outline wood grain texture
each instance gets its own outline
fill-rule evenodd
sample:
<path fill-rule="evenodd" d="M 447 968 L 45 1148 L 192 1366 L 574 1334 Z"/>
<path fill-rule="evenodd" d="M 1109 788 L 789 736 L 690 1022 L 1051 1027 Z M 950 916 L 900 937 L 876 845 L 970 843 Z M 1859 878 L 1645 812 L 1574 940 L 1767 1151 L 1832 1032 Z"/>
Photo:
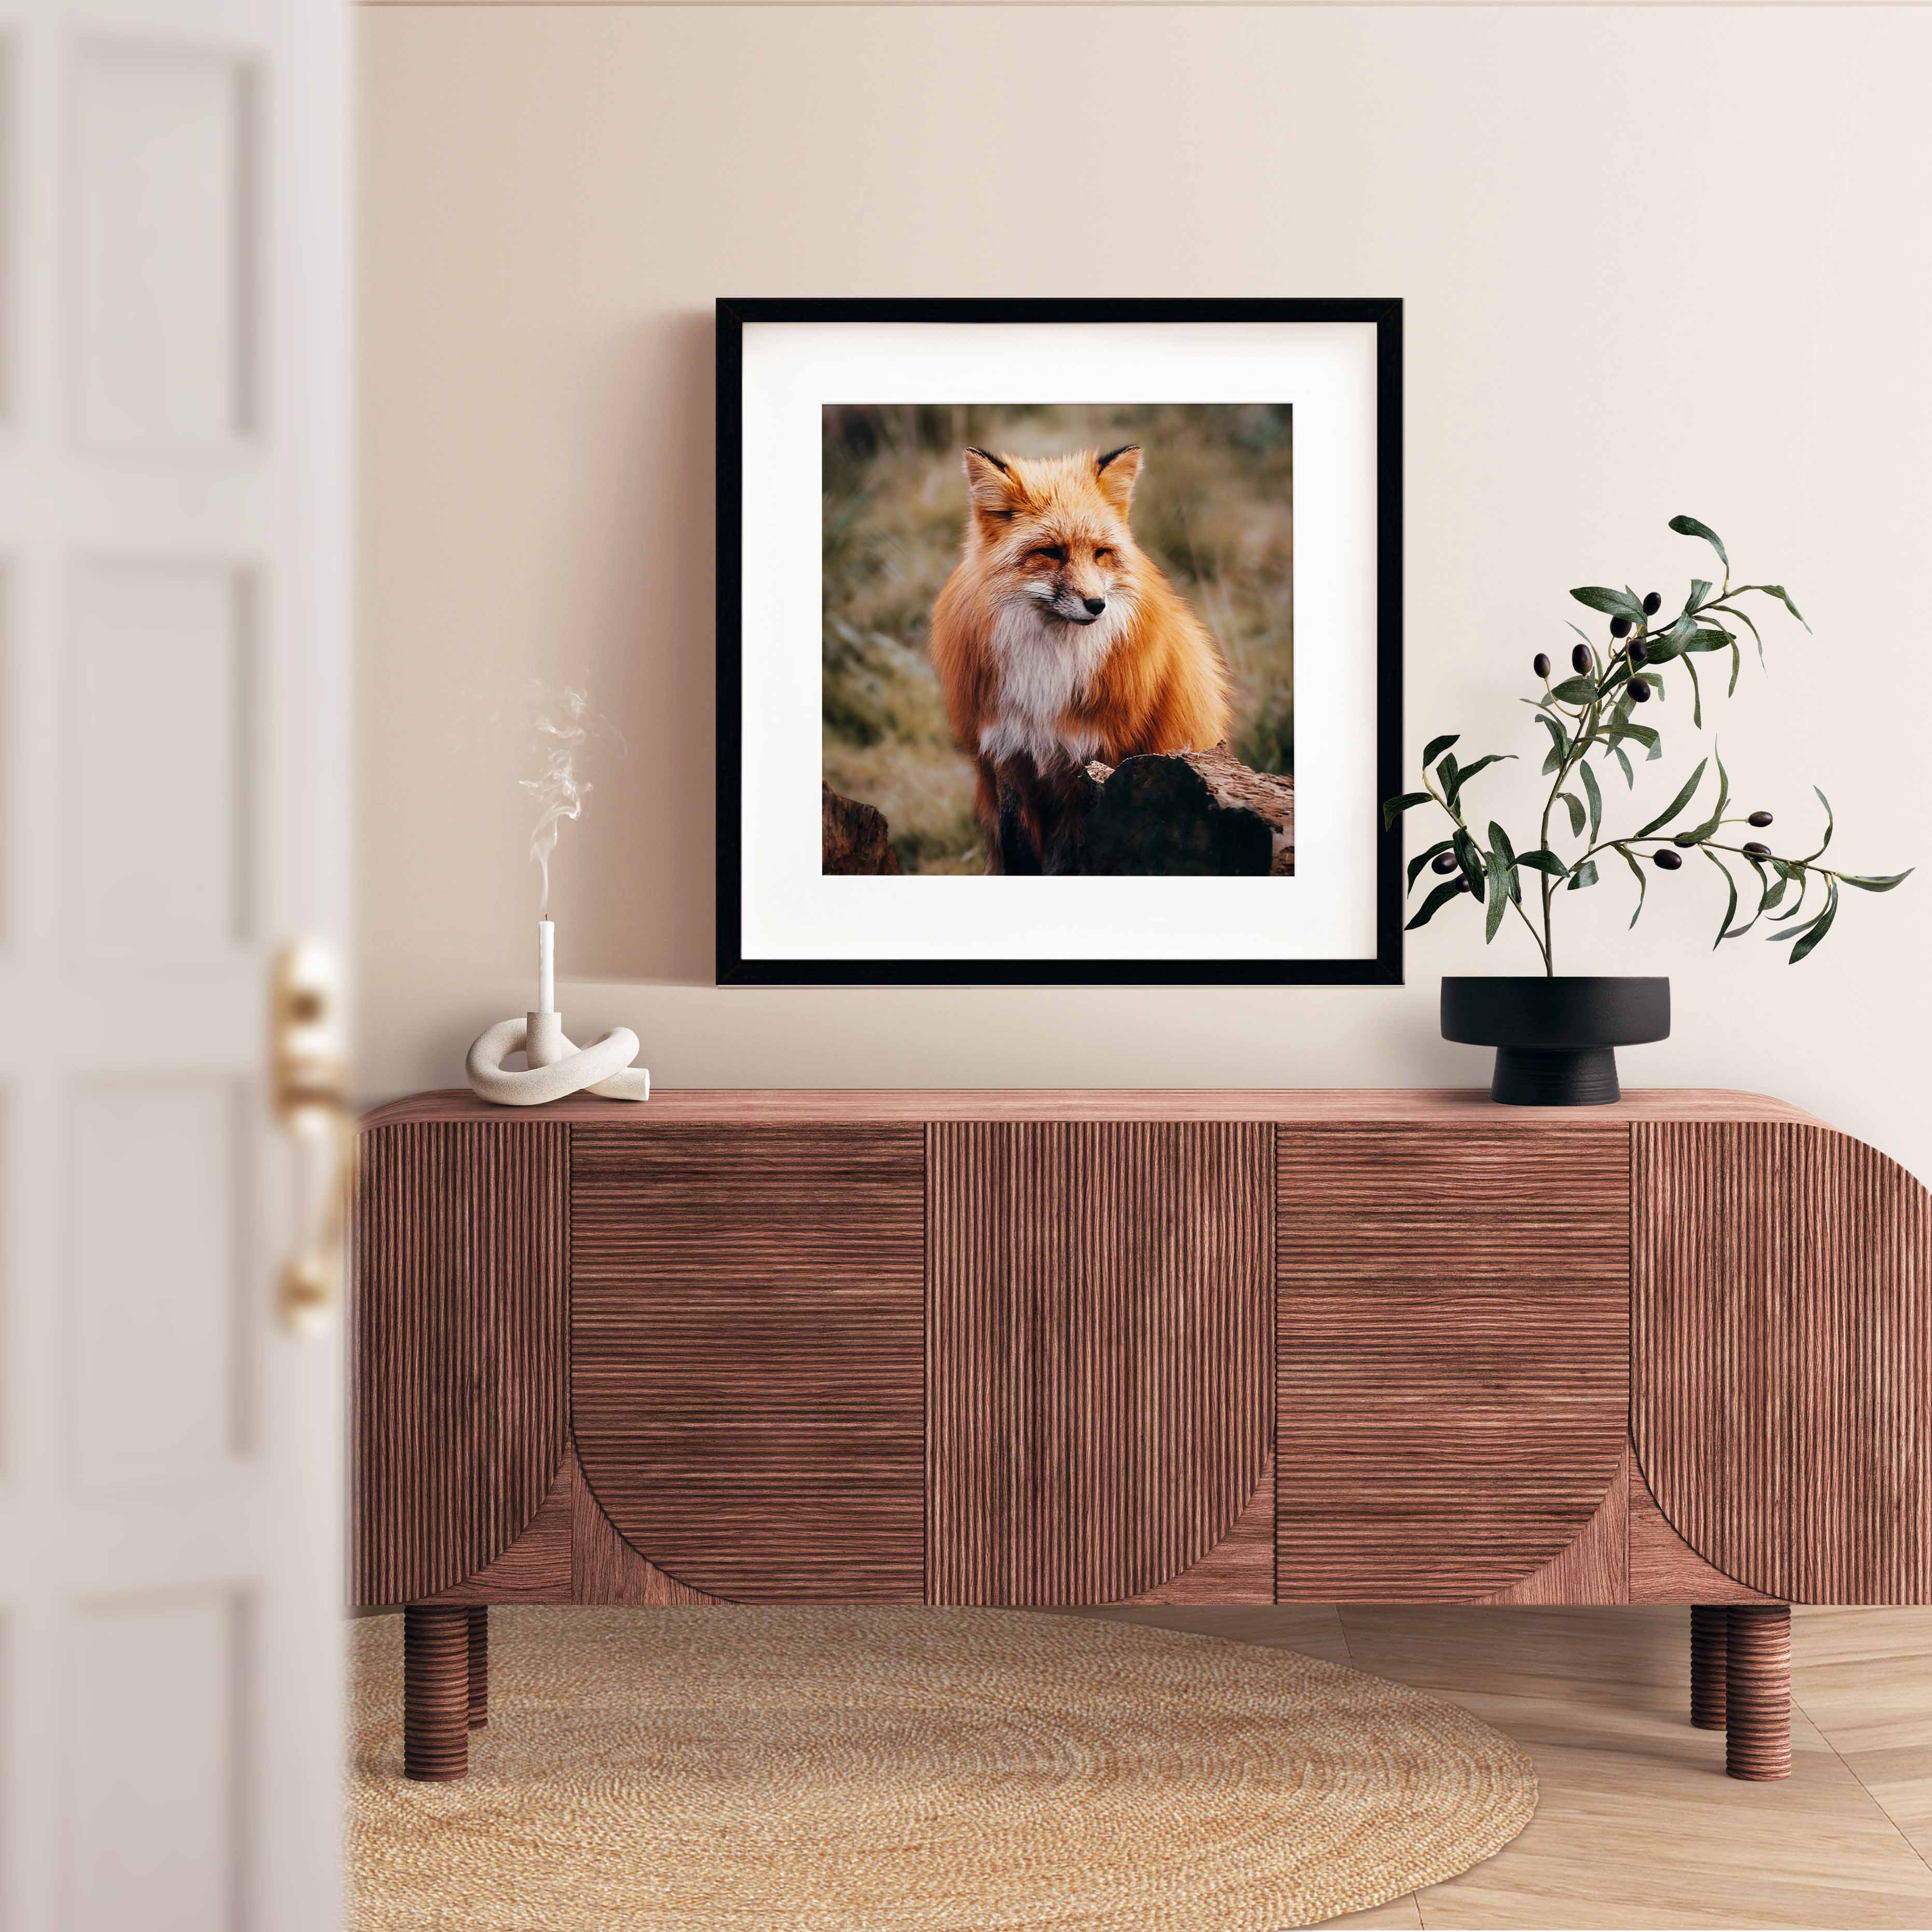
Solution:
<path fill-rule="evenodd" d="M 930 1381 L 928 1595 L 933 1603 L 993 1606 L 1103 1604 L 1138 1596 L 1179 1576 L 1228 1534 L 1259 1483 L 1272 1447 L 1271 1129 L 1243 1122 L 940 1122 L 928 1128 Z"/>
<path fill-rule="evenodd" d="M 1364 1124 L 1279 1130 L 1278 1594 L 1286 1601 L 1474 1600 L 1509 1590 L 1565 1551 L 1591 1522 L 1616 1478 L 1628 1426 L 1629 1261 L 1628 1130 L 1592 1111 L 1588 1122 L 1544 1116 L 1534 1136 L 1510 1126 Z"/>
<path fill-rule="evenodd" d="M 1803 1124 L 1764 1122 L 1645 1123 L 1634 1129 L 1633 1429 L 1639 1454 L 1663 1515 L 1694 1550 L 1724 1571 L 1772 1598 L 1818 1604 L 1932 1601 L 1932 1282 L 1927 1280 L 1932 1199 L 1911 1176 L 1874 1149 L 1841 1135 Z"/>
<path fill-rule="evenodd" d="M 1733 1605 L 1726 1610 L 1726 1770 L 1730 1777 L 1756 1781 L 1779 1780 L 1791 1774 L 1790 1615 L 1786 1605 Z"/>
<path fill-rule="evenodd" d="M 471 1730 L 487 1726 L 488 1720 L 488 1607 L 480 1604 L 470 1608 L 468 1613 L 467 1646 L 467 1722 Z"/>
<path fill-rule="evenodd" d="M 650 1563 L 622 1539 L 572 1458 L 573 1510 L 572 1600 L 578 1604 L 642 1606 L 693 1606 L 722 1600 L 690 1588 Z"/>
<path fill-rule="evenodd" d="M 1628 1557 L 1629 1472 L 1627 1453 L 1598 1508 L 1576 1539 L 1538 1570 L 1484 1600 L 1490 1603 L 1582 1606 L 1628 1603 L 1630 1600 Z"/>
<path fill-rule="evenodd" d="M 467 1774 L 470 1720 L 470 1612 L 461 1606 L 410 1604 L 404 1609 L 404 1775 L 418 1781 L 450 1781 Z"/>
<path fill-rule="evenodd" d="M 518 1538 L 542 1505 L 562 1456 L 566 1426 L 568 1129 L 560 1124 L 497 1118 L 488 1120 L 390 1125 L 364 1132 L 351 1228 L 351 1592 L 358 1606 L 427 1599 L 481 1570 Z"/>
<path fill-rule="evenodd" d="M 1136 1604 L 1210 1606 L 1237 1604 L 1272 1604 L 1274 1600 L 1274 1526 L 1276 1505 L 1274 1462 L 1271 1456 L 1252 1496 L 1228 1533 L 1194 1564 L 1170 1581 L 1128 1600 Z"/>
<path fill-rule="evenodd" d="M 656 1090 L 646 1107 L 579 1094 L 531 1112 L 535 1120 L 603 1126 L 647 1136 L 666 1127 L 700 1125 L 1009 1120 L 1240 1120 L 1301 1124 L 1370 1123 L 1468 1124 L 1492 1133 L 1532 1136 L 1574 1121 L 1574 1110 L 1495 1106 L 1485 1089 L 968 1090 L 758 1089 Z M 1683 1089 L 1630 1091 L 1616 1105 L 1591 1110 L 1594 1122 L 1618 1126 L 1641 1120 L 1810 1120 L 1790 1104 L 1758 1095 L 1722 1090 Z M 445 1089 L 404 1097 L 376 1106 L 363 1117 L 365 1127 L 405 1122 L 501 1120 L 503 1112 L 464 1089 Z"/>
<path fill-rule="evenodd" d="M 1726 1690 L 1729 1613 L 1726 1605 L 1694 1605 L 1690 1610 L 1690 1722 L 1695 1727 L 1708 1730 L 1724 1730 L 1727 1718 Z"/>
<path fill-rule="evenodd" d="M 1629 1556 L 1630 1601 L 1640 1604 L 1689 1605 L 1773 1600 L 1716 1569 L 1689 1547 L 1661 1514 L 1633 1448 L 1630 1466 Z"/>
<path fill-rule="evenodd" d="M 572 1600 L 573 1504 L 577 1477 L 574 1457 L 566 1450 L 565 1460 L 536 1514 L 520 1534 L 492 1561 L 472 1575 L 424 1600 L 475 1606 L 512 1603 L 565 1604 Z"/>
<path fill-rule="evenodd" d="M 572 1414 L 581 1469 L 617 1531 L 641 1556 L 705 1594 L 740 1601 L 920 1600 L 924 1591 L 924 1138 L 915 1126 L 832 1124 L 800 1127 L 740 1125 L 572 1129 Z"/>

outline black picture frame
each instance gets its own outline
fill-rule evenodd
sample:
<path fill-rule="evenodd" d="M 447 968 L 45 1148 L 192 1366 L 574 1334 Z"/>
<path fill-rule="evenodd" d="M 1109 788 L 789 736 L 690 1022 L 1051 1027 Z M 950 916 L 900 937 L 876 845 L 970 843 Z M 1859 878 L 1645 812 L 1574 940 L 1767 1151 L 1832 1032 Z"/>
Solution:
<path fill-rule="evenodd" d="M 824 985 L 1400 985 L 1404 978 L 1402 821 L 1375 826 L 1375 956 L 1344 958 L 1070 959 L 746 959 L 742 952 L 742 338 L 747 324 L 788 323 L 1336 323 L 1372 324 L 1376 331 L 1377 415 L 1376 761 L 1377 804 L 1402 790 L 1402 303 L 1400 298 L 1122 299 L 718 298 L 716 306 L 716 982 L 720 986 Z"/>

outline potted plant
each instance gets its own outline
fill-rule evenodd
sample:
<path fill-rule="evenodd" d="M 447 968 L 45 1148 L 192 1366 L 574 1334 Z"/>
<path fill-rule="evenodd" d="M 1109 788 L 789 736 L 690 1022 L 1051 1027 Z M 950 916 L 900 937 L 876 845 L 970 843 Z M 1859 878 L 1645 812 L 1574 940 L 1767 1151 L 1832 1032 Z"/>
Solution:
<path fill-rule="evenodd" d="M 1621 859 L 1637 885 L 1632 927 L 1642 911 L 1650 868 L 1672 874 L 1699 854 L 1724 879 L 1727 899 L 1715 944 L 1742 937 L 1771 917 L 1772 941 L 1792 940 L 1790 964 L 1805 959 L 1833 927 L 1843 887 L 1886 892 L 1910 874 L 1850 874 L 1822 862 L 1834 831 L 1831 807 L 1822 791 L 1823 836 L 1802 856 L 1782 856 L 1761 836 L 1774 822 L 1769 811 L 1731 812 L 1730 782 L 1720 756 L 1702 758 L 1664 808 L 1627 833 L 1610 833 L 1606 796 L 1617 775 L 1634 791 L 1636 758 L 1660 759 L 1663 740 L 1648 706 L 1678 670 L 1689 691 L 1693 728 L 1703 729 L 1698 658 L 1730 658 L 1727 694 L 1735 690 L 1742 661 L 1740 634 L 1748 631 L 1762 662 L 1763 640 L 1742 599 L 1768 600 L 1805 622 L 1782 585 L 1731 584 L 1728 554 L 1717 534 L 1695 518 L 1676 516 L 1669 527 L 1709 544 L 1724 572 L 1720 584 L 1694 579 L 1681 609 L 1660 625 L 1661 596 L 1592 586 L 1573 590 L 1573 598 L 1608 618 L 1609 639 L 1600 646 L 1577 626 L 1569 675 L 1553 683 L 1547 655 L 1532 659 L 1541 695 L 1525 700 L 1549 740 L 1541 770 L 1550 781 L 1534 842 L 1514 838 L 1494 818 L 1480 836 L 1467 818 L 1469 782 L 1514 753 L 1458 760 L 1459 734 L 1437 736 L 1424 749 L 1422 788 L 1386 802 L 1385 825 L 1413 808 L 1432 806 L 1447 817 L 1448 831 L 1408 862 L 1409 891 L 1426 877 L 1435 883 L 1408 926 L 1418 928 L 1460 898 L 1482 908 L 1486 944 L 1509 923 L 1527 932 L 1542 965 L 1537 976 L 1444 976 L 1441 1020 L 1445 1038 L 1497 1048 L 1492 1098 L 1507 1104 L 1598 1105 L 1618 1098 L 1614 1048 L 1666 1037 L 1670 1027 L 1668 979 L 1557 974 L 1555 914 L 1564 894 L 1597 886 L 1601 866 Z M 1695 803 L 1714 764 L 1715 794 Z"/>

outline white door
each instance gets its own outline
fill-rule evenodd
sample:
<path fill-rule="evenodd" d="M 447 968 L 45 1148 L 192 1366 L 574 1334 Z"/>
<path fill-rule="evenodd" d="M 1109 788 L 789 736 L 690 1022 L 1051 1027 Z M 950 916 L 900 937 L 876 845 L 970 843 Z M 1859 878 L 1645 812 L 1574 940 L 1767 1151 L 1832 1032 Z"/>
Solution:
<path fill-rule="evenodd" d="M 0 1922 L 14 1932 L 319 1932 L 339 1926 L 339 1340 L 332 1314 L 294 1331 L 275 1306 L 284 1264 L 309 1239 L 322 1182 L 277 1124 L 266 1070 L 269 962 L 288 938 L 346 938 L 350 18 L 338 0 L 0 0 Z M 329 1032 L 328 1011 L 308 1016 L 308 1043 Z"/>

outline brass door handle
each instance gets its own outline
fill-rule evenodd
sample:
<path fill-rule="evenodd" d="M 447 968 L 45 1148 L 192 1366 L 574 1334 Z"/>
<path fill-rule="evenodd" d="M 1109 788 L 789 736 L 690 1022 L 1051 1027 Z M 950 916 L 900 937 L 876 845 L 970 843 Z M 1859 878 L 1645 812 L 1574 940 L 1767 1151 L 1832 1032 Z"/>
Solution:
<path fill-rule="evenodd" d="M 269 1073 L 272 1107 L 277 1122 L 290 1136 L 296 1148 L 296 1210 L 304 1232 L 280 1273 L 277 1290 L 278 1311 L 284 1328 L 299 1333 L 317 1328 L 339 1299 L 346 1198 L 355 1144 L 349 1113 L 340 974 L 332 952 L 318 940 L 292 941 L 275 956 L 271 976 Z"/>

